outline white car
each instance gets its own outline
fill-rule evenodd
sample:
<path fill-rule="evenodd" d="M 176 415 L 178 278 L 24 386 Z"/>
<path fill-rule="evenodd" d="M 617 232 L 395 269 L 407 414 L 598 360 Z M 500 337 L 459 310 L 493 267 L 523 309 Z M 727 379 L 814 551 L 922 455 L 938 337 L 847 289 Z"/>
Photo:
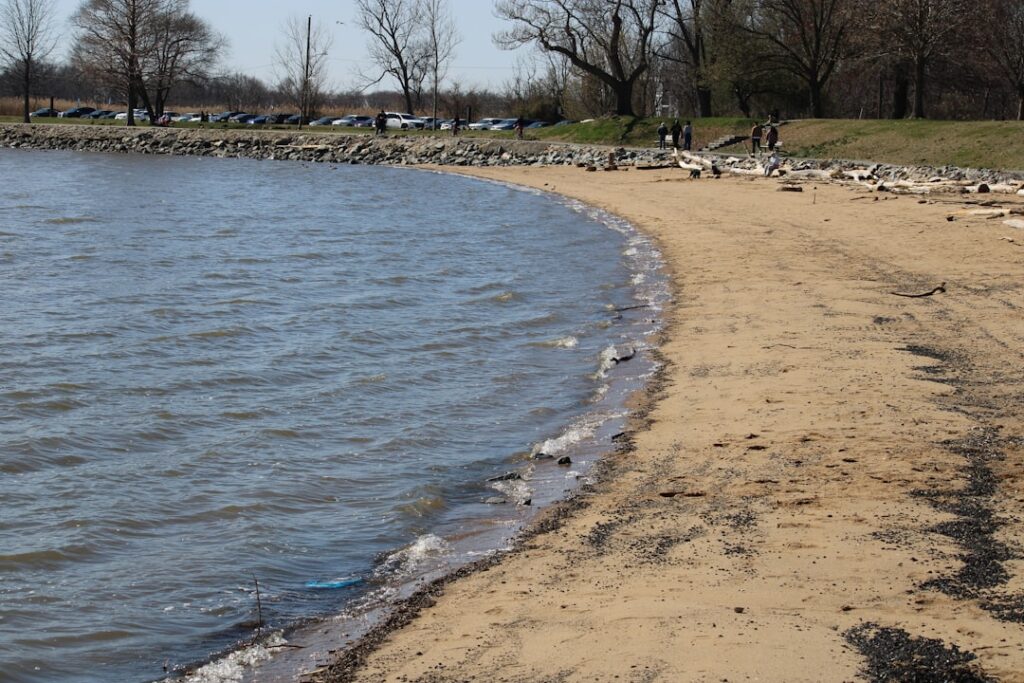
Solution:
<path fill-rule="evenodd" d="M 199 121 L 200 115 L 196 113 L 187 113 L 172 118 L 177 122 L 188 122 Z"/>
<path fill-rule="evenodd" d="M 424 128 L 424 121 L 410 114 L 406 113 L 386 112 L 387 119 L 386 124 L 387 128 L 404 129 L 420 129 Z"/>
<path fill-rule="evenodd" d="M 497 118 L 484 118 L 469 124 L 468 127 L 471 130 L 488 130 L 493 126 L 503 121 L 505 119 Z"/>
<path fill-rule="evenodd" d="M 134 117 L 137 120 L 148 120 L 148 112 L 144 109 L 133 109 Z M 115 120 L 126 120 L 128 116 L 127 112 L 120 112 L 115 116 Z"/>

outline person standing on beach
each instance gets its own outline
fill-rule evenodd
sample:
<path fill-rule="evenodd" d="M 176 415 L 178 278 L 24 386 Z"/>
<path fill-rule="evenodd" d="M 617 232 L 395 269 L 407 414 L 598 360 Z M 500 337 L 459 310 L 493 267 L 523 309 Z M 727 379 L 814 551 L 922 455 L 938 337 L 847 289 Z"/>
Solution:
<path fill-rule="evenodd" d="M 519 140 L 523 139 L 523 134 L 525 126 L 525 121 L 522 116 L 519 116 L 515 122 L 515 126 L 516 136 Z"/>
<path fill-rule="evenodd" d="M 382 109 L 377 115 L 375 120 L 376 128 L 376 135 L 384 135 L 385 132 L 387 119 L 386 114 Z"/>
<path fill-rule="evenodd" d="M 661 122 L 660 126 L 658 127 L 657 131 L 659 138 L 659 149 L 666 149 L 666 137 L 668 133 L 668 129 L 664 122 Z"/>
<path fill-rule="evenodd" d="M 677 118 L 671 128 L 672 144 L 674 149 L 679 149 L 680 136 L 682 132 L 682 128 L 680 124 Z"/>
<path fill-rule="evenodd" d="M 687 121 L 683 129 L 683 149 L 686 151 L 691 151 L 692 141 L 692 135 L 693 131 L 692 126 L 690 121 Z"/>
<path fill-rule="evenodd" d="M 458 136 L 460 129 L 460 121 L 458 116 L 456 115 L 452 122 L 451 128 L 453 136 Z"/>
<path fill-rule="evenodd" d="M 756 156 L 759 151 L 762 132 L 762 128 L 759 123 L 755 122 L 752 127 L 750 135 L 751 141 L 751 155 Z"/>
<path fill-rule="evenodd" d="M 772 125 L 768 129 L 766 140 L 769 152 L 773 152 L 775 148 L 778 143 L 778 130 L 776 126 Z"/>

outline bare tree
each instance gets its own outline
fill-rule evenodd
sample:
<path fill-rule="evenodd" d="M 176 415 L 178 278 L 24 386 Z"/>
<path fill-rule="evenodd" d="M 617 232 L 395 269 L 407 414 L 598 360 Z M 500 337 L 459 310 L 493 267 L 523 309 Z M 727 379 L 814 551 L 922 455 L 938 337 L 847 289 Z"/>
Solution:
<path fill-rule="evenodd" d="M 311 15 L 305 22 L 293 16 L 288 19 L 283 29 L 283 41 L 276 46 L 277 64 L 279 79 L 278 88 L 299 106 L 301 117 L 311 118 L 322 104 L 327 88 L 328 53 L 333 43 L 333 38 L 323 24 L 314 24 Z"/>
<path fill-rule="evenodd" d="M 693 85 L 697 108 L 697 115 L 703 117 L 712 116 L 712 103 L 711 70 L 714 56 L 710 45 L 711 25 L 715 20 L 715 13 L 723 0 L 667 0 L 664 13 L 667 19 L 665 31 L 670 40 L 658 50 L 658 56 L 668 61 L 684 64 L 693 75 Z"/>
<path fill-rule="evenodd" d="M 78 28 L 78 39 L 75 51 L 84 67 L 91 71 L 94 76 L 125 95 L 127 102 L 127 125 L 135 126 L 134 113 L 138 96 L 142 98 L 150 118 L 154 117 L 154 110 L 144 84 L 144 67 L 155 51 L 156 39 L 154 28 L 158 16 L 168 10 L 168 0 L 85 0 L 71 19 Z"/>
<path fill-rule="evenodd" d="M 925 97 L 928 69 L 933 60 L 949 53 L 956 45 L 955 37 L 961 32 L 962 19 L 970 8 L 966 0 L 888 0 L 873 4 L 875 29 L 892 52 L 906 58 L 912 65 L 915 90 L 912 117 L 925 117 Z"/>
<path fill-rule="evenodd" d="M 634 90 L 639 80 L 649 68 L 652 55 L 652 44 L 659 9 L 663 6 L 664 0 L 498 0 L 494 7 L 498 17 L 512 22 L 513 27 L 495 35 L 495 42 L 502 48 L 513 49 L 534 43 L 543 50 L 564 55 L 577 69 L 604 84 L 614 94 L 616 114 L 634 115 Z"/>
<path fill-rule="evenodd" d="M 849 34 L 855 27 L 854 21 L 859 0 L 759 0 L 746 26 L 748 32 L 762 39 L 775 49 L 768 55 L 776 61 L 779 67 L 803 81 L 807 88 L 812 116 L 820 119 L 824 114 L 823 96 L 826 84 L 847 52 Z"/>
<path fill-rule="evenodd" d="M 389 76 L 395 79 L 402 91 L 407 111 L 412 114 L 421 100 L 423 83 L 430 63 L 429 47 L 420 31 L 424 20 L 424 7 L 418 0 L 356 0 L 357 24 L 372 36 L 368 47 L 369 56 L 381 73 L 375 77 L 367 77 L 371 84 L 377 83 Z"/>
<path fill-rule="evenodd" d="M 1017 120 L 1024 120 L 1024 5 L 1018 0 L 990 0 L 986 9 L 985 24 L 990 32 L 988 39 L 984 44 L 987 53 L 1005 82 L 1011 86 L 1017 99 Z"/>
<path fill-rule="evenodd" d="M 30 99 L 37 66 L 52 52 L 56 44 L 52 23 L 54 8 L 52 0 L 4 0 L 0 6 L 0 56 L 18 81 L 23 98 L 23 122 L 29 123 Z"/>
<path fill-rule="evenodd" d="M 438 111 L 438 98 L 439 82 L 446 74 L 448 65 L 453 56 L 460 39 L 446 0 L 423 0 L 423 22 L 430 74 L 432 83 L 432 115 L 435 127 Z"/>
<path fill-rule="evenodd" d="M 226 39 L 217 33 L 204 21 L 189 11 L 187 0 L 177 0 L 167 11 L 157 14 L 152 28 L 155 33 L 154 52 L 146 61 L 143 71 L 144 82 L 152 94 L 155 116 L 162 115 L 172 88 L 183 82 L 196 84 L 207 80 L 226 44 Z"/>

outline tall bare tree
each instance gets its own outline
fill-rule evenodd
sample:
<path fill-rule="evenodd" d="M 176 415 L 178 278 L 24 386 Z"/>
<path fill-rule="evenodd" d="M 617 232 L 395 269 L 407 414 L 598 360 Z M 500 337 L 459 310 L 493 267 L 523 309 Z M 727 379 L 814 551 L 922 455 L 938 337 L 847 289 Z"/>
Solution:
<path fill-rule="evenodd" d="M 56 44 L 52 21 L 54 14 L 53 0 L 3 0 L 0 4 L 0 56 L 8 68 L 18 80 L 23 98 L 23 122 L 30 123 L 30 100 L 37 66 L 51 54 Z"/>
<path fill-rule="evenodd" d="M 368 47 L 369 56 L 380 71 L 380 75 L 367 77 L 370 83 L 378 83 L 389 75 L 397 82 L 403 95 L 407 112 L 412 113 L 421 100 L 423 84 L 427 73 L 429 61 L 428 48 L 420 31 L 423 20 L 423 5 L 416 0 L 356 0 L 357 24 L 371 36 Z"/>
<path fill-rule="evenodd" d="M 1012 87 L 1017 99 L 1017 120 L 1024 120 L 1024 4 L 1017 0 L 989 0 L 984 17 L 988 40 L 984 43 L 985 49 L 1004 81 Z"/>
<path fill-rule="evenodd" d="M 495 43 L 508 50 L 535 43 L 543 51 L 564 55 L 579 70 L 604 84 L 614 94 L 616 114 L 635 115 L 634 92 L 639 80 L 650 67 L 653 41 L 659 12 L 665 0 L 498 0 L 495 5 L 496 16 L 512 23 L 512 27 L 495 35 Z"/>
<path fill-rule="evenodd" d="M 182 82 L 197 84 L 208 79 L 226 43 L 226 39 L 217 33 L 204 21 L 188 10 L 188 0 L 180 0 L 156 16 L 153 28 L 156 34 L 153 54 L 144 69 L 145 84 L 151 92 L 156 116 L 162 115 L 172 89 Z"/>
<path fill-rule="evenodd" d="M 774 49 L 766 56 L 777 62 L 778 66 L 803 81 L 807 88 L 812 116 L 819 118 L 824 115 L 824 93 L 826 85 L 847 52 L 849 34 L 855 29 L 860 0 L 759 0 L 746 25 L 747 31 L 765 41 Z"/>
<path fill-rule="evenodd" d="M 971 9 L 968 0 L 887 0 L 871 4 L 875 23 L 874 28 L 894 53 L 908 60 L 913 69 L 914 91 L 913 117 L 926 117 L 925 103 L 928 69 L 934 60 L 950 53 L 957 44 L 956 38 L 962 30 L 963 19 Z"/>
<path fill-rule="evenodd" d="M 728 4 L 728 0 L 667 0 L 664 12 L 666 19 L 665 32 L 669 40 L 657 50 L 659 57 L 668 61 L 683 64 L 693 76 L 693 86 L 696 99 L 698 116 L 705 117 L 712 116 L 712 70 L 714 56 L 710 45 L 711 25 L 715 22 L 719 4 Z"/>
<path fill-rule="evenodd" d="M 439 83 L 446 74 L 448 65 L 460 40 L 457 29 L 446 0 L 423 0 L 423 28 L 432 87 L 432 115 L 435 127 L 438 111 L 438 101 Z"/>
<path fill-rule="evenodd" d="M 86 67 L 91 69 L 96 77 L 122 93 L 127 99 L 127 125 L 135 126 L 134 113 L 138 98 L 142 98 L 150 117 L 154 117 L 154 110 L 144 87 L 144 66 L 154 53 L 156 37 L 153 29 L 158 15 L 168 9 L 168 0 L 85 0 L 71 19 L 79 31 L 76 53 Z"/>
<path fill-rule="evenodd" d="M 276 46 L 277 65 L 279 80 L 278 88 L 299 106 L 301 117 L 311 118 L 321 105 L 326 94 L 328 74 L 328 55 L 334 39 L 323 24 L 314 22 L 311 16 L 304 21 L 294 16 L 288 19 L 284 25 L 282 42 Z"/>

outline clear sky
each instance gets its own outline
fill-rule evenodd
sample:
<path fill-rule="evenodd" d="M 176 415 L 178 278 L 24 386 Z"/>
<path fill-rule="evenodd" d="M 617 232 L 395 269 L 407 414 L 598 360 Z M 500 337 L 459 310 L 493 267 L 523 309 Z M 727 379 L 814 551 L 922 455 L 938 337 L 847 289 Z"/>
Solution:
<path fill-rule="evenodd" d="M 372 65 L 365 59 L 367 36 L 355 24 L 354 0 L 191 0 L 191 9 L 229 39 L 230 47 L 223 61 L 227 70 L 238 70 L 274 82 L 274 46 L 280 39 L 283 24 L 292 15 L 304 18 L 312 14 L 314 22 L 322 22 L 329 27 L 335 39 L 330 54 L 331 86 L 336 89 L 348 89 L 361 84 L 356 76 L 360 66 L 364 72 L 373 72 Z M 493 45 L 491 37 L 494 32 L 503 28 L 505 23 L 493 17 L 493 0 L 448 0 L 461 38 L 448 78 L 457 79 L 465 87 L 473 86 L 498 88 L 512 76 L 516 53 L 500 50 Z M 57 24 L 64 37 L 60 44 L 68 45 L 73 31 L 68 19 L 81 4 L 80 0 L 55 0 L 58 15 Z M 380 87 L 395 87 L 385 81 Z"/>

